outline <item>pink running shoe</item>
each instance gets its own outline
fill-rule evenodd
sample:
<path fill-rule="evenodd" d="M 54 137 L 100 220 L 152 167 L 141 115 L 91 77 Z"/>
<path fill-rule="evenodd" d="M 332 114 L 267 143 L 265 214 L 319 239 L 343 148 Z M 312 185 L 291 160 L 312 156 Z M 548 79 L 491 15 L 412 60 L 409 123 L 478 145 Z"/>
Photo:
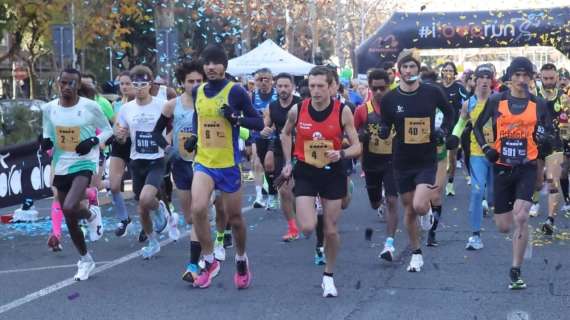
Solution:
<path fill-rule="evenodd" d="M 220 265 L 218 261 L 214 259 L 213 263 L 206 262 L 205 268 L 201 269 L 199 274 L 194 280 L 193 285 L 196 287 L 205 288 L 209 287 L 214 277 L 217 276 L 220 270 Z"/>
<path fill-rule="evenodd" d="M 247 258 L 245 261 L 237 261 L 236 264 L 237 269 L 235 274 L 234 277 L 234 283 L 237 289 L 244 289 L 248 288 L 251 283 L 252 277 L 251 273 L 249 269 L 249 263 Z"/>

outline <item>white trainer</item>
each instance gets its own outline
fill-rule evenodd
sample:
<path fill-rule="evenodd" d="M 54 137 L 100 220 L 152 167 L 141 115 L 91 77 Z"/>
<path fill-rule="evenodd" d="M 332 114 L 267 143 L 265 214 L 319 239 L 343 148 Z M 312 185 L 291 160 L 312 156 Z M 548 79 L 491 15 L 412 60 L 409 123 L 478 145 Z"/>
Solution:
<path fill-rule="evenodd" d="M 95 268 L 95 262 L 91 259 L 87 259 L 89 260 L 82 261 L 82 260 L 78 261 L 77 266 L 78 266 L 78 270 L 74 277 L 75 282 L 76 281 L 84 281 L 88 279 L 91 271 Z"/>
<path fill-rule="evenodd" d="M 422 254 L 412 254 L 411 260 L 409 266 L 407 267 L 407 271 L 410 272 L 420 272 L 422 267 L 423 267 L 423 258 Z"/>
<path fill-rule="evenodd" d="M 422 230 L 427 231 L 431 229 L 433 225 L 434 221 L 434 216 L 432 212 L 431 207 L 428 212 L 428 213 L 423 216 L 420 216 L 420 225 L 422 229 Z"/>
<path fill-rule="evenodd" d="M 180 232 L 177 227 L 179 219 L 179 217 L 178 213 L 174 212 L 172 212 L 168 217 L 168 228 L 169 226 L 168 234 L 170 239 L 174 241 L 177 241 L 180 237 Z"/>
<path fill-rule="evenodd" d="M 327 298 L 328 297 L 336 297 L 339 295 L 335 286 L 333 277 L 325 276 L 323 276 L 322 282 L 321 286 L 323 290 L 323 297 Z"/>
<path fill-rule="evenodd" d="M 225 249 L 223 245 L 223 242 L 217 243 L 219 242 L 215 242 L 214 245 L 214 249 L 213 254 L 215 259 L 219 261 L 225 261 L 226 255 Z"/>
<path fill-rule="evenodd" d="M 89 207 L 89 210 L 91 214 L 91 218 L 87 220 L 90 241 L 96 241 L 100 239 L 103 234 L 103 226 L 102 222 L 101 211 L 99 207 L 94 205 Z"/>

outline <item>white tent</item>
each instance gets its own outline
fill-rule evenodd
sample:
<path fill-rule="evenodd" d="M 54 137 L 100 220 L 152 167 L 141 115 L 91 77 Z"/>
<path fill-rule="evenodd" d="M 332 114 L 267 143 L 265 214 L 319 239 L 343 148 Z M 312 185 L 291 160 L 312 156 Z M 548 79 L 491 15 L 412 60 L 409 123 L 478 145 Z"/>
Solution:
<path fill-rule="evenodd" d="M 275 74 L 282 72 L 287 72 L 294 75 L 306 75 L 314 65 L 298 58 L 284 50 L 277 45 L 272 40 L 268 39 L 254 49 L 244 55 L 229 60 L 227 72 L 233 75 L 251 74 L 261 68 L 268 68 Z"/>

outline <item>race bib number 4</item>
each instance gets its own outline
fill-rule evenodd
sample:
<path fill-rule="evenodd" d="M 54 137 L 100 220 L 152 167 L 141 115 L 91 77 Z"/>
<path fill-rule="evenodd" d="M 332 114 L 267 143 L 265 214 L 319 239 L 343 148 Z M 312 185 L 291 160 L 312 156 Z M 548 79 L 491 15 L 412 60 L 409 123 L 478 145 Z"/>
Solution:
<path fill-rule="evenodd" d="M 135 152 L 142 154 L 153 154 L 158 153 L 158 146 L 154 140 L 152 136 L 152 132 L 136 131 L 135 134 Z"/>
<path fill-rule="evenodd" d="M 57 146 L 63 150 L 69 152 L 75 152 L 76 147 L 80 142 L 80 127 L 61 127 L 57 126 L 56 129 L 56 134 Z"/>
<path fill-rule="evenodd" d="M 430 117 L 424 117 L 422 118 L 404 118 L 404 127 L 405 131 L 404 138 L 404 144 L 424 144 L 430 142 Z"/>
<path fill-rule="evenodd" d="M 221 119 L 207 119 L 201 118 L 201 145 L 206 148 L 224 148 L 228 147 L 228 139 L 226 125 L 225 121 Z"/>
<path fill-rule="evenodd" d="M 189 153 L 184 147 L 184 145 L 185 141 L 193 135 L 191 132 L 179 132 L 178 135 L 178 150 L 180 157 L 184 160 L 188 161 L 192 160 L 193 154 L 195 153 Z"/>
<path fill-rule="evenodd" d="M 504 138 L 501 142 L 501 155 L 500 153 L 501 162 L 514 165 L 523 163 L 527 156 L 527 141 L 523 139 L 508 139 Z"/>
<path fill-rule="evenodd" d="M 392 153 L 392 136 L 385 140 L 381 139 L 378 135 L 374 134 L 373 134 L 370 137 L 368 148 L 371 153 L 387 155 Z"/>
<path fill-rule="evenodd" d="M 318 168 L 323 168 L 330 163 L 330 162 L 326 156 L 326 152 L 333 149 L 333 142 L 329 140 L 315 140 L 313 141 L 305 141 L 304 146 L 304 153 L 305 163 L 309 164 Z"/>

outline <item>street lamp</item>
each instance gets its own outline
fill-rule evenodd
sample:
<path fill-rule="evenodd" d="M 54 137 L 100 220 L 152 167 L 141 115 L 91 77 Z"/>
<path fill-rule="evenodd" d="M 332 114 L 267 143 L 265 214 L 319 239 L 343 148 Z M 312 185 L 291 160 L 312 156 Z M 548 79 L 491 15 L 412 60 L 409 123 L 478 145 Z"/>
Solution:
<path fill-rule="evenodd" d="M 113 70 L 112 57 L 113 51 L 112 47 L 105 47 L 106 50 L 109 50 L 109 68 L 110 80 L 112 83 L 113 79 Z"/>

